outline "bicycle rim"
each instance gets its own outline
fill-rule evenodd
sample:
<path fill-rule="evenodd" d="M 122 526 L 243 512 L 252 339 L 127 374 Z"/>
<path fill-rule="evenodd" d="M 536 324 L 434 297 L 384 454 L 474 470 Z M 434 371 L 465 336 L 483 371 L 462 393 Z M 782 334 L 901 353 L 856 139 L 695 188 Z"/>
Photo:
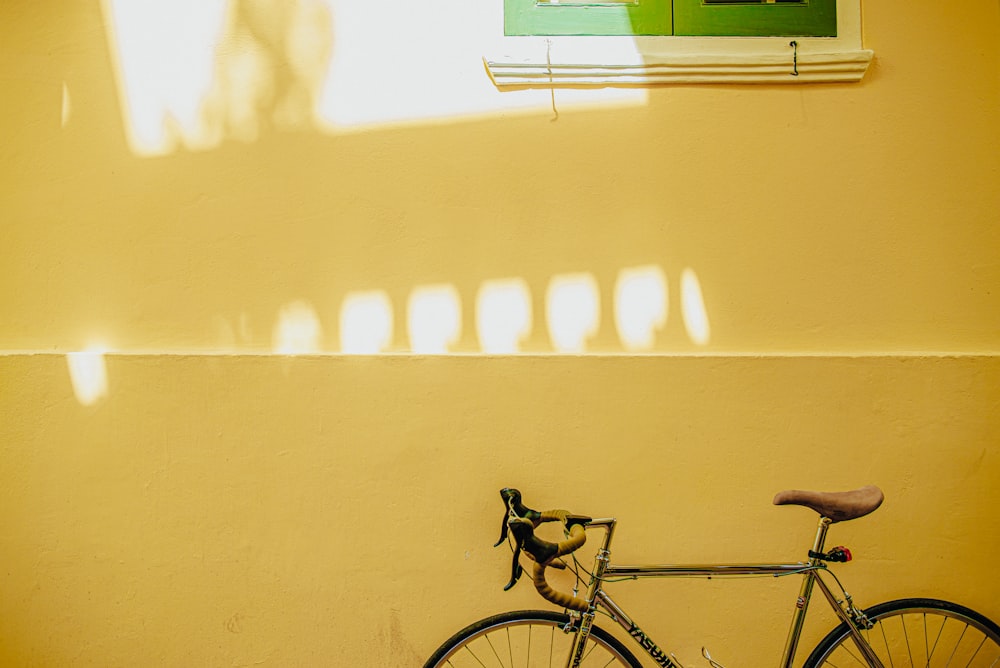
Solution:
<path fill-rule="evenodd" d="M 547 611 L 520 611 L 493 616 L 470 625 L 451 638 L 435 652 L 423 668 L 565 668 L 575 634 L 563 631 L 569 620 L 568 615 Z M 637 660 L 619 641 L 602 629 L 594 626 L 584 651 L 581 668 L 642 668 Z"/>
<path fill-rule="evenodd" d="M 933 599 L 905 599 L 876 605 L 865 612 L 875 627 L 860 632 L 886 668 L 921 666 L 927 668 L 947 667 L 956 668 L 1000 668 L 1000 627 L 984 616 L 963 606 Z M 820 643 L 804 665 L 808 667 L 846 668 L 870 665 L 863 658 L 857 646 L 850 636 L 845 625 L 841 624 Z"/>

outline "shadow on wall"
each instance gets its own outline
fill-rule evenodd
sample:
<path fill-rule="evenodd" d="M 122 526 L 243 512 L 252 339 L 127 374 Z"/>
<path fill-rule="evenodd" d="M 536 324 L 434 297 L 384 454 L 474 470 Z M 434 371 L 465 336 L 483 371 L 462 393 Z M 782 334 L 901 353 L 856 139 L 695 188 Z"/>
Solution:
<path fill-rule="evenodd" d="M 413 31 L 423 13 L 419 8 L 378 27 L 389 36 L 372 46 L 373 31 L 356 29 L 382 10 L 339 0 L 145 0 L 101 0 L 102 21 L 119 99 L 122 131 L 137 165 L 133 181 L 115 182 L 121 204 L 111 218 L 81 190 L 74 208 L 93 213 L 98 232 L 119 245 L 136 234 L 140 252 L 156 252 L 145 265 L 112 263 L 106 274 L 173 288 L 172 279 L 156 281 L 157 272 L 186 270 L 169 264 L 169 245 L 176 244 L 189 268 L 212 251 L 212 217 L 250 217 L 234 238 L 225 237 L 225 262 L 243 263 L 242 239 L 265 235 L 274 265 L 319 266 L 319 238 L 337 240 L 342 221 L 363 212 L 362 230 L 301 283 L 279 279 L 274 284 L 298 297 L 262 310 L 265 299 L 226 311 L 202 294 L 190 308 L 212 310 L 210 343 L 174 344 L 169 333 L 152 349 L 291 354 L 380 354 L 653 352 L 679 342 L 697 348 L 709 345 L 712 333 L 697 271 L 660 253 L 633 252 L 646 241 L 626 235 L 612 254 L 597 237 L 563 253 L 550 238 L 536 239 L 532 220 L 507 222 L 512 231 L 499 234 L 488 218 L 477 225 L 465 223 L 461 182 L 447 187 L 461 203 L 443 216 L 397 183 L 379 189 L 389 159 L 376 163 L 383 173 L 365 177 L 360 189 L 375 190 L 417 221 L 405 233 L 430 239 L 425 257 L 412 257 L 409 237 L 377 251 L 374 242 L 395 213 L 367 208 L 355 184 L 322 175 L 324 168 L 352 178 L 342 142 L 317 148 L 313 139 L 386 124 L 505 113 L 511 109 L 549 112 L 552 102 L 548 91 L 497 92 L 475 58 L 456 59 L 445 47 L 421 42 L 421 57 L 467 68 L 441 74 L 450 86 L 418 84 L 410 91 L 398 79 L 390 90 L 373 84 L 378 74 L 399 66 L 400 53 L 376 63 L 373 55 L 392 42 L 393 31 Z M 151 350 L 141 344 L 115 345 L 114 319 L 138 322 L 179 316 L 167 307 L 123 315 L 111 311 L 107 328 L 82 351 L 66 355 L 70 378 L 78 402 L 92 406 L 110 393 L 104 355 L 113 351 Z M 184 208 L 193 189 L 217 189 L 185 210 L 184 224 L 166 236 L 159 216 L 144 231 L 119 222 L 150 211 L 145 183 L 171 180 L 162 211 Z M 325 217 L 338 223 L 311 227 L 292 252 L 275 237 L 276 210 L 285 216 L 286 199 L 298 206 L 294 215 Z M 563 91 L 567 105 L 645 103 L 645 90 L 612 89 Z M 467 28 L 456 40 L 469 40 L 468 53 L 479 52 L 478 38 L 500 18 L 458 2 L 448 10 Z M 285 183 L 275 182 L 274 205 L 252 190 L 267 182 L 274 157 L 299 161 Z M 91 128 L 74 117 L 73 82 L 62 90 L 62 128 L 87 133 Z M 560 202 L 561 222 L 540 210 L 538 217 L 553 240 L 576 214 Z M 119 280 L 112 304 L 125 308 L 157 303 L 154 296 L 135 301 Z M 436 261 L 471 240 L 480 246 L 477 254 L 443 263 Z M 240 285 L 247 295 L 272 275 L 261 269 Z M 549 251 L 525 263 L 522 244 L 534 241 Z M 233 166 L 250 158 L 260 174 L 248 179 Z M 332 302 L 315 296 L 320 287 L 345 285 Z M 497 179 L 530 177 L 497 166 Z M 209 276 L 247 276 L 222 266 Z M 424 266 L 440 267 L 442 272 L 429 282 Z M 100 280 L 80 287 L 100 295 Z M 124 340 L 155 340 L 121 331 Z M 198 179 L 209 172 L 215 181 L 204 187 Z M 439 242 L 437 235 L 458 236 L 458 241 Z M 678 323 L 672 336 L 664 334 L 668 322 Z M 475 204 L 493 212 L 495 201 Z M 372 57 L 357 65 L 359 53 Z"/>

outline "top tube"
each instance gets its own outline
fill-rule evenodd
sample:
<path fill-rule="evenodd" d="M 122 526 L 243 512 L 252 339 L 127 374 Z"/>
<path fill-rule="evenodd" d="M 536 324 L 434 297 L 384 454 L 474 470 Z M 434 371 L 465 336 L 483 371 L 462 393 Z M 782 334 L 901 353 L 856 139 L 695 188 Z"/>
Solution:
<path fill-rule="evenodd" d="M 670 564 L 654 565 L 609 565 L 605 571 L 605 577 L 626 577 L 630 578 L 653 577 L 695 577 L 769 575 L 777 576 L 801 573 L 818 568 L 807 563 L 797 563 L 769 564 L 703 564 L 681 565 Z"/>
<path fill-rule="evenodd" d="M 605 577 L 625 577 L 630 578 L 653 577 L 694 577 L 772 575 L 776 576 L 800 573 L 817 568 L 807 562 L 788 563 L 720 564 L 716 563 L 690 564 L 620 565 L 609 563 L 604 572 Z M 587 524 L 588 528 L 604 528 L 606 532 L 601 548 L 605 553 L 609 552 L 610 545 L 617 522 L 616 518 L 594 518 Z"/>

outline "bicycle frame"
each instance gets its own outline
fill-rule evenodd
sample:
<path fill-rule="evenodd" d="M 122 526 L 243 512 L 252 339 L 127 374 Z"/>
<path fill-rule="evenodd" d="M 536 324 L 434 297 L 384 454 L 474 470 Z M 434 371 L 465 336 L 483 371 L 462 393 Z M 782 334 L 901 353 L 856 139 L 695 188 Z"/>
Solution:
<path fill-rule="evenodd" d="M 810 558 L 809 562 L 768 564 L 618 565 L 611 564 L 609 548 L 616 524 L 616 518 L 592 519 L 587 528 L 601 528 L 605 530 L 604 538 L 595 558 L 594 566 L 586 595 L 590 610 L 580 615 L 580 622 L 566 668 L 577 668 L 580 663 L 597 607 L 601 608 L 630 635 L 657 664 L 665 668 L 681 668 L 672 654 L 661 649 L 602 588 L 604 579 L 612 577 L 627 578 L 715 577 L 768 575 L 777 576 L 797 574 L 803 578 L 780 664 L 780 668 L 791 668 L 807 613 L 814 585 L 818 585 L 824 596 L 840 620 L 845 622 L 861 654 L 876 668 L 884 667 L 857 629 L 858 613 L 845 591 L 846 608 L 819 574 L 827 568 L 820 558 Z M 821 517 L 812 550 L 816 554 L 822 554 L 830 520 Z"/>

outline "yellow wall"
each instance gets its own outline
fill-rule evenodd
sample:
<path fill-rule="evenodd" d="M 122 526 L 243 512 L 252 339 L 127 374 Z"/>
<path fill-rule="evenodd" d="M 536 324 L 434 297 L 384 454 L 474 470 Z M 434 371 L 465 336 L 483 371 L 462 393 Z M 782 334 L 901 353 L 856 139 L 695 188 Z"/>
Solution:
<path fill-rule="evenodd" d="M 833 527 L 831 541 L 851 547 L 858 560 L 837 569 L 861 604 L 913 594 L 954 598 L 998 618 L 995 554 L 1000 545 L 996 485 L 1000 474 L 997 358 L 677 358 L 317 358 L 120 356 L 109 359 L 110 396 L 96 407 L 82 407 L 74 398 L 61 357 L 3 357 L 2 487 L 4 576 L 0 608 L 4 631 L 0 652 L 6 665 L 247 665 L 266 659 L 274 665 L 321 665 L 319 657 L 338 657 L 332 665 L 415 666 L 459 626 L 494 611 L 543 605 L 526 582 L 505 594 L 510 552 L 494 548 L 502 513 L 498 489 L 516 484 L 537 507 L 562 505 L 597 516 L 618 515 L 617 555 L 623 562 L 801 559 L 815 531 L 812 511 L 770 506 L 771 495 L 786 487 L 848 488 L 875 481 L 886 489 L 886 504 L 869 518 Z M 702 644 L 736 665 L 769 665 L 780 649 L 798 583 L 758 581 L 619 584 L 620 601 L 653 636 L 691 662 Z M 819 607 L 809 638 L 833 625 L 830 614 Z"/>
<path fill-rule="evenodd" d="M 529 113 L 508 111 L 338 130 L 312 122 L 264 122 L 254 138 L 229 127 L 214 144 L 143 155 L 131 141 L 101 4 L 9 2 L 0 7 L 0 410 L 0 664 L 15 665 L 313 665 L 340 653 L 335 665 L 418 665 L 439 641 L 468 621 L 490 612 L 540 604 L 525 585 L 505 595 L 506 554 L 490 548 L 500 521 L 499 487 L 517 484 L 534 503 L 620 517 L 617 554 L 624 560 L 798 559 L 813 531 L 810 512 L 769 507 L 771 495 L 785 486 L 840 490 L 874 481 L 887 491 L 884 509 L 834 531 L 860 558 L 840 571 L 862 604 L 907 594 L 950 597 L 1000 619 L 1000 588 L 989 570 L 997 550 L 1000 414 L 1000 219 L 1000 5 L 982 0 L 955 11 L 942 3 L 890 1 L 865 4 L 865 45 L 877 53 L 871 72 L 857 85 L 667 88 L 650 90 L 627 104 L 576 106 L 567 92 Z M 652 635 L 692 663 L 701 644 L 732 665 L 767 665 L 781 644 L 794 583 L 753 582 L 622 585 L 622 601 Z M 451 284 L 461 296 L 463 326 L 456 352 L 477 353 L 474 300 L 484 280 L 519 277 L 529 285 L 535 319 L 522 356 L 412 356 L 407 352 L 406 299 L 416 285 Z M 612 312 L 615 277 L 624 267 L 661 267 L 671 289 L 668 318 L 649 355 L 623 355 Z M 550 356 L 544 294 L 553 275 L 588 271 L 601 287 L 601 325 L 584 356 Z M 385 290 L 394 308 L 393 356 L 339 356 L 338 312 L 348 293 Z M 415 92 L 374 78 L 370 86 L 392 106 L 427 97 L 487 100 L 498 108 L 531 93 L 490 91 L 473 39 L 462 39 L 454 55 L 473 76 Z M 297 301 L 317 314 L 320 354 L 298 357 L 270 355 L 281 310 Z M 95 345 L 106 347 L 106 392 L 87 405 L 75 395 L 66 354 Z M 685 333 L 677 284 L 687 267 L 700 278 L 712 338 L 701 346 Z M 402 62 L 446 41 L 456 28 L 386 46 Z M 491 15 L 486 1 L 466 13 Z"/>

